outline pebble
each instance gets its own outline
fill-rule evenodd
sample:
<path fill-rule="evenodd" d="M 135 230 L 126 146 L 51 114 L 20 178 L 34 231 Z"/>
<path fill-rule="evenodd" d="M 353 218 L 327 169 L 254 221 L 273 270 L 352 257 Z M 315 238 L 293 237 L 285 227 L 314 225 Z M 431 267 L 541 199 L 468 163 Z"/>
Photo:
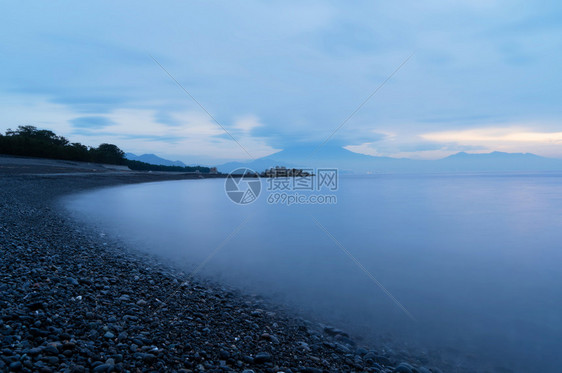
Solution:
<path fill-rule="evenodd" d="M 269 353 L 265 352 L 261 352 L 257 354 L 256 354 L 254 358 L 254 362 L 260 364 L 271 361 L 272 357 Z"/>
<path fill-rule="evenodd" d="M 413 373 L 413 367 L 410 365 L 406 363 L 402 363 L 398 365 L 394 370 L 395 373 Z"/>
<path fill-rule="evenodd" d="M 93 370 L 93 372 L 107 372 L 114 368 L 112 367 L 114 366 L 107 364 L 99 364 L 101 365 L 97 365 Z"/>
<path fill-rule="evenodd" d="M 17 361 L 16 362 L 12 362 L 9 366 L 10 370 L 15 371 L 20 371 L 23 367 L 21 363 L 22 362 Z"/>

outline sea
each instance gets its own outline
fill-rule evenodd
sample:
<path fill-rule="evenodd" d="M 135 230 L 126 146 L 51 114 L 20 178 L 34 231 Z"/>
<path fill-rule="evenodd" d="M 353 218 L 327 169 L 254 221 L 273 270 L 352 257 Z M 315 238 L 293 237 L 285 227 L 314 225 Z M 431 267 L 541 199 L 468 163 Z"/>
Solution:
<path fill-rule="evenodd" d="M 308 318 L 344 329 L 363 343 L 390 350 L 403 350 L 437 359 L 446 359 L 458 369 L 496 372 L 562 372 L 562 173 L 443 173 L 422 174 L 335 175 L 337 179 L 296 180 L 249 179 L 208 179 L 158 182 L 104 188 L 66 197 L 63 202 L 70 215 L 103 234 L 118 239 L 134 248 L 168 260 L 190 272 L 281 304 Z"/>

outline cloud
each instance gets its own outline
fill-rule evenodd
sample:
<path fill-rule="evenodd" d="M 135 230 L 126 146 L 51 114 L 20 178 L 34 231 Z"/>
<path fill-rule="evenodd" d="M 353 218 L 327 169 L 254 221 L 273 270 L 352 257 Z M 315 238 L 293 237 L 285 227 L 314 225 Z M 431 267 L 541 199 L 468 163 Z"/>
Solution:
<path fill-rule="evenodd" d="M 553 144 L 558 145 L 562 144 L 562 131 L 558 132 L 542 132 L 530 129 L 516 128 L 479 128 L 475 129 L 438 132 L 423 134 L 420 136 L 424 139 L 441 142 L 455 142 L 463 144 L 480 144 L 493 143 L 499 145 L 505 143 L 524 143 Z"/>
<path fill-rule="evenodd" d="M 64 105 L 57 104 L 38 98 L 31 100 L 27 97 L 11 95 L 0 100 L 5 106 L 3 110 L 3 121 L 0 125 L 0 130 L 30 124 L 42 128 L 52 130 L 74 142 L 80 142 L 89 146 L 96 146 L 102 143 L 113 143 L 128 152 L 139 153 L 153 153 L 166 157 L 183 160 L 185 163 L 218 164 L 233 160 L 243 160 L 249 157 L 230 137 L 223 137 L 224 131 L 205 114 L 198 111 L 176 112 L 175 117 L 181 125 L 173 126 L 157 122 L 157 111 L 146 109 L 126 109 L 116 110 L 99 118 L 94 116 L 76 117 L 76 113 Z M 280 150 L 267 144 L 265 139 L 249 135 L 237 134 L 236 139 L 256 158 L 274 153 Z M 92 120 L 99 126 L 91 126 Z M 75 126 L 73 121 L 77 123 L 84 126 Z"/>
<path fill-rule="evenodd" d="M 166 111 L 160 110 L 154 114 L 154 120 L 159 123 L 171 126 L 180 126 L 182 123 L 172 114 Z"/>
<path fill-rule="evenodd" d="M 546 130 L 546 128 L 553 128 L 553 124 L 547 123 L 540 124 L 535 123 L 531 124 L 514 125 L 507 127 L 498 127 L 492 126 L 479 128 L 448 131 L 441 131 L 422 134 L 420 136 L 423 140 L 444 143 L 454 143 L 459 145 L 457 146 L 476 147 L 478 152 L 495 150 L 509 152 L 528 152 L 541 155 L 560 158 L 562 155 L 561 147 L 562 143 L 562 132 L 558 131 Z"/>
<path fill-rule="evenodd" d="M 407 140 L 403 142 L 390 141 L 372 142 L 363 143 L 358 145 L 349 145 L 344 148 L 357 153 L 375 156 L 387 156 L 399 158 L 428 159 L 438 159 L 462 151 L 485 151 L 488 149 L 482 146 L 462 145 L 455 143 L 443 143 L 415 140 Z"/>
<path fill-rule="evenodd" d="M 113 124 L 103 128 L 103 132 L 93 128 L 81 128 L 72 132 L 80 138 L 86 138 L 88 142 L 113 142 L 130 152 L 156 153 L 163 156 L 167 156 L 193 163 L 193 159 L 200 159 L 215 163 L 219 160 L 240 160 L 249 158 L 244 150 L 235 142 L 205 113 L 198 111 L 191 111 L 175 113 L 174 118 L 178 124 L 173 126 L 159 122 L 155 118 L 159 116 L 152 110 L 140 109 L 120 109 L 107 115 Z M 279 150 L 267 145 L 263 139 L 240 132 L 236 139 L 252 156 L 256 158 L 274 153 Z M 235 122 L 244 129 L 252 129 L 258 119 L 251 115 L 244 118 L 254 118 L 250 120 L 246 120 Z M 213 154 L 209 155 L 209 149 L 213 149 Z"/>
<path fill-rule="evenodd" d="M 83 116 L 85 117 L 80 117 L 70 120 L 70 122 L 73 126 L 77 128 L 81 128 L 98 129 L 110 126 L 116 124 L 107 117 L 99 116 Z"/>
<path fill-rule="evenodd" d="M 254 115 L 247 115 L 236 120 L 234 126 L 236 129 L 241 131 L 244 133 L 250 133 L 256 128 L 263 126 L 264 125 L 260 122 L 258 117 Z"/>
<path fill-rule="evenodd" d="M 379 156 L 403 157 L 425 159 L 432 159 L 444 157 L 462 151 L 466 151 L 479 153 L 494 151 L 517 152 L 528 152 L 551 157 L 561 157 L 562 131 L 550 130 L 557 127 L 556 123 L 543 122 L 543 123 L 522 124 L 506 126 L 490 125 L 485 127 L 454 130 L 416 133 L 419 129 L 414 126 L 410 126 L 409 130 L 398 132 L 386 132 L 386 136 L 378 141 L 372 141 L 346 146 L 347 149 L 358 153 Z"/>
<path fill-rule="evenodd" d="M 4 7 L 5 19 L 0 28 L 0 55 L 6 56 L 0 70 L 0 111 L 10 113 L 8 126 L 33 119 L 37 125 L 83 136 L 84 141 L 99 141 L 92 124 L 69 122 L 78 117 L 106 117 L 115 123 L 111 125 L 98 124 L 105 134 L 129 147 L 168 150 L 174 136 L 187 146 L 174 148 L 178 155 L 206 157 L 210 160 L 230 149 L 232 159 L 241 156 L 239 148 L 224 145 L 230 140 L 149 56 L 154 55 L 178 82 L 246 147 L 255 146 L 258 154 L 299 144 L 320 144 L 415 50 L 415 56 L 366 103 L 330 141 L 331 145 L 358 147 L 385 155 L 410 153 L 418 158 L 463 147 L 497 150 L 494 145 L 517 151 L 531 149 L 540 154 L 562 155 L 547 139 L 562 130 L 559 98 L 562 94 L 562 75 L 558 73 L 562 58 L 559 46 L 562 41 L 562 3 L 553 1 L 524 4 L 517 1 L 408 1 L 400 2 L 363 2 L 353 7 L 327 2 L 249 2 L 218 5 L 212 2 L 172 2 L 166 7 L 148 3 L 135 4 L 135 12 L 130 12 L 131 3 L 91 4 L 85 13 L 82 5 L 70 4 L 61 9 L 44 4 L 31 8 L 17 4 Z M 550 121 L 550 128 L 527 127 L 508 138 L 485 133 L 469 134 L 461 131 Z M 12 105 L 5 98 L 20 98 L 22 104 Z M 28 112 L 33 106 L 41 115 Z M 111 17 L 105 10 L 111 5 Z"/>

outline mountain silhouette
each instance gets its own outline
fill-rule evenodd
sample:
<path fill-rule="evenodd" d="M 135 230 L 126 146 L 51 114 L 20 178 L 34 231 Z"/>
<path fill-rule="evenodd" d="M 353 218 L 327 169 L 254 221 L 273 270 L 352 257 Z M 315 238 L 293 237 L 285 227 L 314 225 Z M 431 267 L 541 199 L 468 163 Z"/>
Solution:
<path fill-rule="evenodd" d="M 130 160 L 134 160 L 156 165 L 173 166 L 177 166 L 184 167 L 187 165 L 180 161 L 173 161 L 162 158 L 154 154 L 144 154 L 139 156 L 132 153 L 125 153 L 125 157 Z"/>
<path fill-rule="evenodd" d="M 230 172 L 235 169 L 247 167 L 258 172 L 277 166 L 284 166 L 288 168 L 336 168 L 342 173 L 407 173 L 430 172 L 487 172 L 546 171 L 562 171 L 562 160 L 558 159 L 542 157 L 531 153 L 509 153 L 496 151 L 489 153 L 472 153 L 460 152 L 441 159 L 433 160 L 417 160 L 405 158 L 400 158 L 373 156 L 355 153 L 344 148 L 335 146 L 310 147 L 306 146 L 298 146 L 287 148 L 271 155 L 246 162 L 231 162 L 218 166 L 220 172 Z"/>

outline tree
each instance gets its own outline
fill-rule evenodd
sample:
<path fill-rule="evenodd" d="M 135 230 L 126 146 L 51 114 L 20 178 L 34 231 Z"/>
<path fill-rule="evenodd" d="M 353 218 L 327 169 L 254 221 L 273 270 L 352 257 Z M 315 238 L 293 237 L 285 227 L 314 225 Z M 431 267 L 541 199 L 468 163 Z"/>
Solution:
<path fill-rule="evenodd" d="M 118 164 L 125 164 L 125 153 L 120 149 L 116 145 L 112 144 L 103 143 L 96 148 L 91 150 L 93 156 L 93 160 L 97 162 L 103 163 Z"/>
<path fill-rule="evenodd" d="M 96 148 L 88 147 L 80 143 L 70 143 L 66 138 L 57 135 L 53 132 L 49 130 L 39 130 L 35 126 L 28 125 L 24 126 L 20 126 L 15 130 L 8 129 L 5 135 L 0 134 L 0 154 L 6 154 L 69 160 L 113 164 L 126 165 L 132 169 L 145 171 L 154 170 L 162 171 L 193 172 L 209 173 L 210 169 L 207 167 L 186 167 L 154 165 L 142 162 L 127 160 L 123 151 L 114 144 L 103 143 Z"/>
<path fill-rule="evenodd" d="M 65 154 L 69 157 L 64 159 L 86 161 L 90 160 L 90 152 L 89 154 L 90 149 L 86 146 L 80 143 L 73 143 L 65 147 Z"/>
<path fill-rule="evenodd" d="M 57 136 L 54 132 L 47 130 L 38 130 L 35 126 L 20 126 L 15 130 L 8 129 L 2 141 L 2 149 L 0 149 L 3 153 L 21 155 L 26 155 L 42 157 L 60 158 L 64 158 L 65 147 L 68 143 L 67 139 L 61 136 Z"/>
<path fill-rule="evenodd" d="M 69 142 L 66 138 L 57 135 L 53 132 L 49 130 L 39 130 L 34 126 L 28 125 L 26 126 L 20 126 L 15 130 L 8 129 L 6 132 L 6 136 L 18 136 L 24 139 L 30 140 L 33 139 L 41 141 L 51 145 L 60 146 L 66 146 Z"/>

